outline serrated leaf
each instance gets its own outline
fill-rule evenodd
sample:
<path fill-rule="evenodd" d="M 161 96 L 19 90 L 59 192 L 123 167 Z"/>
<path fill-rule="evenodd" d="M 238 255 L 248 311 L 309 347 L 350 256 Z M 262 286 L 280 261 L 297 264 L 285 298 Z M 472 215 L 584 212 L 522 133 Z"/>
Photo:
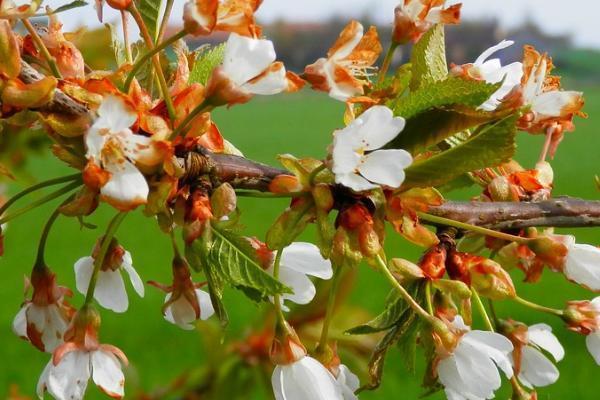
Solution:
<path fill-rule="evenodd" d="M 445 139 L 467 129 L 471 129 L 483 124 L 496 120 L 500 118 L 497 114 L 484 111 L 472 111 L 453 109 L 433 109 L 421 113 L 407 121 L 404 129 L 395 139 L 386 146 L 388 148 L 404 149 L 415 155 L 427 150 L 428 148 L 441 142 Z"/>
<path fill-rule="evenodd" d="M 516 149 L 515 137 L 516 133 L 516 122 L 518 115 L 515 114 L 483 127 L 468 140 L 463 143 L 424 160 L 415 163 L 405 170 L 406 176 L 403 188 L 437 186 L 442 185 L 463 174 L 472 171 L 498 165 L 509 160 L 513 156 Z"/>
<path fill-rule="evenodd" d="M 214 223 L 211 228 L 213 239 L 208 249 L 207 258 L 212 270 L 224 281 L 241 290 L 249 297 L 255 301 L 259 301 L 276 294 L 287 293 L 292 293 L 291 289 L 264 271 L 255 257 L 254 250 L 246 239 L 234 232 L 223 229 Z"/>
<path fill-rule="evenodd" d="M 414 91 L 425 84 L 430 83 L 444 79 L 448 75 L 448 70 L 446 58 L 444 24 L 437 24 L 432 28 L 417 42 L 413 48 L 411 56 L 412 72 L 412 78 L 410 88 Z"/>
<path fill-rule="evenodd" d="M 88 4 L 88 2 L 81 0 L 75 0 L 70 3 L 63 5 L 59 7 L 55 10 L 53 10 L 51 14 L 55 14 L 77 8 L 89 5 Z"/>
<path fill-rule="evenodd" d="M 460 105 L 475 108 L 479 106 L 487 100 L 494 93 L 498 90 L 502 83 L 490 84 L 482 80 L 465 79 L 461 77 L 448 77 L 448 78 L 425 85 L 414 91 L 400 100 L 394 109 L 395 114 L 404 118 L 409 119 L 424 111 L 434 108 L 453 105 Z"/>
<path fill-rule="evenodd" d="M 347 334 L 357 335 L 377 333 L 392 328 L 402 317 L 408 308 L 408 305 L 402 297 L 394 296 L 390 298 L 389 297 L 385 310 L 372 320 L 362 325 L 352 328 L 345 333 Z M 408 289 L 412 296 L 416 298 L 420 297 L 420 293 L 422 292 L 423 285 L 419 283 L 413 285 L 413 287 Z"/>
<path fill-rule="evenodd" d="M 161 12 L 161 6 L 162 0 L 136 0 L 136 4 L 139 11 L 141 15 L 143 20 L 147 27 L 151 37 L 155 39 L 157 38 L 159 23 L 159 16 Z"/>
<path fill-rule="evenodd" d="M 406 329 L 403 335 L 398 339 L 397 346 L 401 354 L 400 358 L 409 372 L 414 374 L 415 373 L 417 340 L 422 322 L 419 318 L 415 318 L 411 324 Z"/>
<path fill-rule="evenodd" d="M 203 85 L 206 85 L 213 70 L 222 63 L 225 50 L 225 43 L 219 45 L 210 47 L 208 46 L 199 50 L 195 61 L 191 71 L 190 72 L 189 83 L 199 83 Z"/>

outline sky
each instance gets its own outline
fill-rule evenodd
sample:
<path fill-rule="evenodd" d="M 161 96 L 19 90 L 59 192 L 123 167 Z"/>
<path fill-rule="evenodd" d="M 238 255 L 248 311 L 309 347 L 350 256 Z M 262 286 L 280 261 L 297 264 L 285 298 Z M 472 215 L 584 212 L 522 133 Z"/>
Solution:
<path fill-rule="evenodd" d="M 597 19 L 600 15 L 600 1 L 596 0 L 463 0 L 463 18 L 469 19 L 498 18 L 502 27 L 509 28 L 520 24 L 528 19 L 532 20 L 549 33 L 570 34 L 578 46 L 600 48 L 600 30 Z M 363 16 L 369 14 L 382 24 L 392 23 L 394 8 L 401 0 L 265 0 L 257 13 L 259 21 L 266 22 L 281 19 L 296 21 L 313 21 L 322 20 L 334 15 L 350 18 Z M 99 25 L 92 6 L 66 12 L 61 19 L 68 30 L 83 25 L 91 27 Z M 176 4 L 172 23 L 179 23 L 181 17 L 184 0 L 175 0 Z M 105 21 L 112 22 L 120 19 L 114 10 L 105 9 Z M 59 0 L 48 0 L 43 3 L 55 8 L 71 1 Z M 449 0 L 448 5 L 459 1 Z"/>

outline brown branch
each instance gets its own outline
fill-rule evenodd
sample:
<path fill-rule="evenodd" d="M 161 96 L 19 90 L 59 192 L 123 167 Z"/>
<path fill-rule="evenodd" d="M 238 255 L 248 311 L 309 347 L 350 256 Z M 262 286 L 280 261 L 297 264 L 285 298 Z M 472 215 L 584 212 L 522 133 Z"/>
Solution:
<path fill-rule="evenodd" d="M 461 202 L 449 201 L 440 206 L 430 208 L 429 213 L 458 221 L 499 230 L 533 227 L 591 227 L 600 226 L 600 201 L 590 201 L 568 198 L 557 198 L 546 201 L 529 203 L 525 202 Z M 214 186 L 227 182 L 235 188 L 262 191 L 268 191 L 269 184 L 276 176 L 290 173 L 238 156 L 213 153 L 201 147 L 194 152 L 183 155 L 178 159 L 186 174 L 183 179 L 192 181 L 203 176 L 208 177 Z M 56 88 L 54 99 L 39 110 L 80 116 L 89 112 L 88 108 Z M 24 82 L 29 83 L 42 79 L 43 75 L 22 60 L 22 71 L 20 77 Z"/>

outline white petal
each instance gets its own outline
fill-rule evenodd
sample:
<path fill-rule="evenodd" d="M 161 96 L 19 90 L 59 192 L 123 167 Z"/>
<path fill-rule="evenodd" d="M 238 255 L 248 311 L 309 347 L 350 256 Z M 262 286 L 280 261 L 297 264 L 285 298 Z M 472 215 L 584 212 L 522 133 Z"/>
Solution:
<path fill-rule="evenodd" d="M 50 372 L 50 371 L 53 367 L 53 363 L 51 359 L 45 367 L 38 381 L 36 389 L 36 393 L 39 398 L 43 400 L 44 396 L 45 391 L 46 393 L 47 387 L 48 376 Z"/>
<path fill-rule="evenodd" d="M 281 266 L 302 273 L 317 277 L 323 279 L 330 279 L 333 274 L 331 263 L 329 260 L 323 258 L 317 246 L 313 244 L 304 242 L 294 242 L 284 249 L 281 258 Z"/>
<path fill-rule="evenodd" d="M 534 98 L 531 105 L 533 111 L 534 111 L 545 116 L 554 117 L 560 117 L 563 113 L 563 109 L 571 103 L 573 99 L 581 96 L 581 92 L 567 91 L 549 91 L 551 92 L 546 92 L 539 95 Z"/>
<path fill-rule="evenodd" d="M 199 289 L 196 289 L 196 293 L 198 301 L 200 308 L 200 319 L 205 320 L 211 317 L 215 312 L 209 294 Z"/>
<path fill-rule="evenodd" d="M 63 336 L 68 327 L 68 322 L 63 315 L 57 304 L 51 304 L 46 307 L 46 325 L 42 337 L 42 341 L 44 344 L 45 351 L 50 353 L 54 351 L 57 347 L 63 343 Z"/>
<path fill-rule="evenodd" d="M 145 293 L 145 290 L 143 282 L 139 275 L 133 266 L 132 266 L 130 253 L 126 250 L 121 267 L 126 271 L 129 277 L 133 287 L 140 297 L 144 297 Z"/>
<path fill-rule="evenodd" d="M 600 296 L 595 298 L 589 303 L 595 308 L 598 313 L 600 313 Z"/>
<path fill-rule="evenodd" d="M 556 382 L 559 377 L 559 372 L 555 365 L 538 350 L 529 346 L 524 346 L 522 350 L 521 369 L 519 376 L 519 380 L 528 387 L 544 387 Z"/>
<path fill-rule="evenodd" d="M 333 161 L 333 166 L 332 170 L 336 175 L 341 174 L 354 173 L 360 162 L 361 156 L 355 149 L 360 146 L 360 142 L 353 133 L 353 131 L 347 130 L 339 130 L 334 133 L 332 157 Z"/>
<path fill-rule="evenodd" d="M 462 390 L 477 396 L 485 398 L 492 398 L 495 390 L 499 388 L 501 384 L 501 378 L 494 362 L 478 347 L 472 346 L 463 339 L 455 351 L 454 357 L 456 361 L 457 369 L 465 386 Z"/>
<path fill-rule="evenodd" d="M 445 387 L 445 391 L 449 400 L 483 400 L 483 397 L 476 396 L 471 393 L 467 392 L 468 389 L 460 373 L 459 373 L 455 358 L 451 356 L 440 361 L 437 368 L 438 377 L 440 382 Z"/>
<path fill-rule="evenodd" d="M 122 145 L 122 147 L 127 158 L 139 164 L 146 166 L 154 166 L 160 163 L 163 159 L 163 154 L 157 150 L 154 140 L 151 137 L 135 134 L 128 130 L 127 131 L 123 131 L 118 135 Z"/>
<path fill-rule="evenodd" d="M 343 400 L 341 391 L 333 375 L 321 364 L 316 360 L 307 356 L 298 361 L 288 365 L 277 365 L 273 373 L 272 380 L 273 388 L 276 400 Z"/>
<path fill-rule="evenodd" d="M 359 398 L 353 393 L 360 387 L 360 382 L 357 376 L 344 365 L 343 364 L 339 366 L 339 374 L 337 378 L 338 383 L 342 391 L 343 396 L 344 400 L 355 400 Z"/>
<path fill-rule="evenodd" d="M 99 271 L 94 296 L 98 303 L 103 307 L 118 313 L 121 313 L 126 311 L 128 307 L 128 299 L 124 283 L 123 278 L 119 271 Z"/>
<path fill-rule="evenodd" d="M 288 85 L 285 68 L 281 65 L 280 67 L 274 70 L 270 70 L 258 80 L 242 85 L 242 89 L 254 94 L 263 95 L 272 95 L 280 93 L 286 89 Z"/>
<path fill-rule="evenodd" d="M 590 334 L 586 337 L 586 345 L 588 350 L 594 359 L 597 364 L 600 365 L 600 331 L 597 331 Z"/>
<path fill-rule="evenodd" d="M 292 294 L 285 293 L 281 296 L 282 300 L 289 300 L 297 304 L 308 304 L 313 299 L 316 294 L 316 288 L 312 282 L 305 274 L 283 267 L 280 270 L 279 279 L 283 284 L 291 288 L 293 292 Z"/>
<path fill-rule="evenodd" d="M 59 364 L 49 370 L 47 384 L 47 389 L 50 394 L 58 400 L 83 400 L 90 375 L 90 357 L 89 353 L 81 351 L 73 351 L 66 354 L 62 359 Z"/>
<path fill-rule="evenodd" d="M 110 179 L 101 189 L 101 195 L 113 202 L 121 205 L 125 208 L 131 208 L 137 205 L 146 203 L 149 191 L 147 182 L 143 174 L 130 162 L 126 160 L 122 160 L 118 163 L 107 163 L 104 168 L 111 173 Z"/>
<path fill-rule="evenodd" d="M 492 332 L 474 330 L 464 335 L 462 342 L 470 343 L 475 346 L 493 360 L 496 364 L 505 374 L 508 378 L 512 378 L 513 372 L 512 366 L 508 355 L 513 352 L 514 346 L 507 338 L 502 335 Z"/>
<path fill-rule="evenodd" d="M 112 132 L 116 132 L 127 129 L 133 125 L 137 119 L 137 114 L 127 107 L 123 100 L 116 96 L 108 95 L 103 101 L 98 109 L 98 113 L 102 121 L 106 121 L 106 127 L 110 129 Z"/>
<path fill-rule="evenodd" d="M 98 119 L 86 133 L 85 135 L 86 155 L 87 159 L 92 158 L 98 163 L 101 158 L 101 153 L 106 141 L 107 135 L 103 133 L 103 129 L 109 129 L 102 126 L 106 124 L 104 120 Z"/>
<path fill-rule="evenodd" d="M 530 326 L 527 333 L 529 342 L 538 346 L 552 355 L 557 362 L 562 360 L 565 354 L 565 350 L 556 337 L 552 332 L 552 328 L 546 324 L 541 323 Z"/>
<path fill-rule="evenodd" d="M 570 246 L 568 252 L 564 270 L 564 274 L 570 279 L 595 291 L 600 290 L 600 250 L 596 247 L 586 244 L 575 244 Z"/>
<path fill-rule="evenodd" d="M 346 174 L 336 174 L 335 179 L 336 183 L 340 184 L 349 188 L 357 192 L 374 189 L 378 188 L 379 186 L 375 184 L 369 182 L 368 180 L 357 174 L 351 173 Z"/>
<path fill-rule="evenodd" d="M 258 76 L 272 64 L 276 58 L 273 43 L 268 40 L 255 39 L 247 37 L 241 36 L 235 33 L 231 33 L 226 45 L 223 63 L 223 68 L 226 75 L 237 85 L 241 85 Z"/>
<path fill-rule="evenodd" d="M 12 324 L 12 329 L 14 334 L 22 338 L 27 338 L 27 320 L 26 313 L 31 303 L 27 303 L 19 311 L 15 317 Z"/>
<path fill-rule="evenodd" d="M 92 373 L 92 377 L 94 382 L 104 393 L 113 398 L 122 398 L 124 395 L 124 375 L 121 369 L 121 364 L 114 354 L 105 351 L 99 350 L 91 353 Z"/>
<path fill-rule="evenodd" d="M 191 324 L 196 320 L 196 316 L 195 311 L 192 306 L 188 303 L 186 299 L 182 296 L 170 305 L 165 311 L 164 317 L 167 321 L 179 326 L 183 329 L 188 330 L 193 330 L 195 325 Z M 171 293 L 168 293 L 165 299 L 166 303 L 171 297 Z"/>
<path fill-rule="evenodd" d="M 335 53 L 331 55 L 331 60 L 340 60 L 345 58 L 352 53 L 354 49 L 358 44 L 362 38 L 364 34 L 364 27 L 359 22 L 357 25 L 358 28 L 355 33 L 353 37 L 349 40 L 342 46 L 337 49 Z"/>
<path fill-rule="evenodd" d="M 380 150 L 372 152 L 362 158 L 362 163 L 358 165 L 358 170 L 362 176 L 372 182 L 382 184 L 389 187 L 396 188 L 400 187 L 404 181 L 405 177 L 404 169 L 412 163 L 412 157 L 406 150 Z"/>
<path fill-rule="evenodd" d="M 351 123 L 346 129 L 354 129 L 356 137 L 364 143 L 363 150 L 375 150 L 381 148 L 392 140 L 404 129 L 405 121 L 403 117 L 394 117 L 392 110 L 385 106 L 375 106 L 370 108 Z"/>
<path fill-rule="evenodd" d="M 477 59 L 474 63 L 475 64 L 481 64 L 486 60 L 493 54 L 501 50 L 511 46 L 515 43 L 511 40 L 504 40 L 502 41 L 496 45 L 489 48 L 482 53 Z"/>
<path fill-rule="evenodd" d="M 79 259 L 74 266 L 76 282 L 76 288 L 81 294 L 85 295 L 87 292 L 94 267 L 94 261 L 93 257 L 88 256 Z"/>

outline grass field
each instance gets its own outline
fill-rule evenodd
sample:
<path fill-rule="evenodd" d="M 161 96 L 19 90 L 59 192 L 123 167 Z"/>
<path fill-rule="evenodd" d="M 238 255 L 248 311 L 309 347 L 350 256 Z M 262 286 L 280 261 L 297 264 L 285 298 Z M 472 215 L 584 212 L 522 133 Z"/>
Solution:
<path fill-rule="evenodd" d="M 317 94 L 298 94 L 258 100 L 246 105 L 218 111 L 215 117 L 223 134 L 251 158 L 275 165 L 275 154 L 292 152 L 297 156 L 322 157 L 330 140 L 333 129 L 342 125 L 342 105 Z M 148 286 L 145 300 L 137 299 L 130 290 L 130 309 L 128 313 L 119 315 L 103 311 L 102 341 L 116 345 L 125 351 L 131 363 L 127 373 L 127 391 L 131 396 L 139 388 L 147 390 L 166 384 L 190 367 L 199 365 L 204 357 L 199 332 L 185 332 L 163 320 L 160 311 L 164 294 Z M 35 211 L 10 224 L 6 233 L 6 254 L 0 261 L 1 286 L 0 299 L 0 398 L 4 398 L 10 384 L 17 384 L 23 394 L 33 396 L 37 379 L 48 358 L 14 336 L 9 328 L 22 300 L 23 275 L 29 274 L 41 226 L 51 208 L 47 207 Z M 600 173 L 597 151 L 600 147 L 600 89 L 586 91 L 587 111 L 592 115 L 587 121 L 577 121 L 578 130 L 566 137 L 553 164 L 556 176 L 555 195 L 566 194 L 594 199 L 600 197 L 593 184 L 593 176 Z M 598 400 L 600 368 L 595 365 L 585 349 L 584 338 L 562 329 L 560 322 L 507 303 L 499 305 L 500 313 L 528 323 L 546 322 L 552 324 L 568 355 L 559 365 L 562 375 L 559 383 L 539 391 L 540 399 L 569 399 Z M 133 253 L 134 264 L 144 279 L 169 283 L 171 251 L 167 238 L 159 232 L 155 224 L 137 211 L 126 220 L 119 234 L 122 244 Z M 61 219 L 49 240 L 48 263 L 59 275 L 60 283 L 74 287 L 73 263 L 91 250 L 99 232 L 79 229 L 76 221 Z M 379 392 L 361 394 L 361 399 L 384 399 L 391 398 L 416 399 L 422 393 L 419 384 L 424 365 L 419 365 L 416 377 L 406 372 L 397 352 L 392 351 L 388 359 L 383 384 Z M 568 283 L 560 276 L 546 272 L 540 285 L 532 286 L 517 283 L 522 297 L 560 308 L 566 299 L 591 298 L 590 294 Z M 240 204 L 247 233 L 264 238 L 264 233 L 276 216 L 286 205 L 285 201 L 243 199 Z M 359 272 L 359 283 L 350 297 L 350 301 L 373 312 L 380 310 L 389 289 L 387 283 L 373 271 L 363 266 Z M 257 314 L 255 307 L 234 291 L 228 291 L 225 298 L 232 322 L 225 334 L 229 338 L 240 337 L 243 326 Z M 67 170 L 52 158 L 36 158 L 31 161 L 30 170 L 40 180 L 63 174 Z M 517 159 L 527 166 L 533 166 L 542 138 L 520 134 Z M 387 243 L 389 255 L 415 259 L 418 255 L 417 250 L 395 237 L 390 237 Z M 599 230 L 582 230 L 577 232 L 580 242 L 600 244 Z M 102 227 L 113 212 L 104 207 L 89 221 Z M 103 398 L 91 384 L 88 399 Z M 73 303 L 81 304 L 83 296 L 76 294 Z M 470 193 L 456 193 L 456 198 L 467 198 Z M 497 398 L 507 398 L 509 393 L 504 391 Z M 520 281 L 520 273 L 514 273 L 514 281 Z M 263 398 L 258 394 L 243 398 Z M 437 394 L 432 399 L 442 399 L 443 395 Z"/>

